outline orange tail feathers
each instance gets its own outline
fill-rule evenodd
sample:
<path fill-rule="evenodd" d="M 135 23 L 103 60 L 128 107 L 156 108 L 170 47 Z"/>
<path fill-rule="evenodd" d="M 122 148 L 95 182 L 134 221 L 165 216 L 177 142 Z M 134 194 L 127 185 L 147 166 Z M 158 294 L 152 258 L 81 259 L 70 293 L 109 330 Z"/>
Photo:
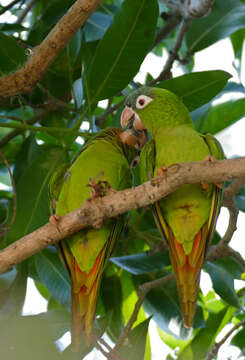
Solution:
<path fill-rule="evenodd" d="M 205 242 L 202 238 L 202 230 L 200 230 L 195 237 L 194 242 L 191 253 L 187 256 L 184 252 L 183 246 L 179 243 L 174 236 L 169 242 L 171 260 L 176 279 L 179 296 L 181 307 L 182 312 L 183 320 L 185 327 L 192 327 L 195 313 L 198 294 L 199 289 L 200 273 L 204 258 L 205 246 Z"/>
<path fill-rule="evenodd" d="M 80 346 L 83 332 L 85 332 L 87 345 L 90 345 L 91 341 L 92 332 L 95 313 L 98 295 L 99 287 L 102 271 L 104 254 L 104 249 L 98 256 L 95 262 L 93 267 L 88 274 L 84 272 L 79 268 L 78 264 L 74 258 L 74 263 L 75 275 L 73 280 L 72 278 L 71 295 L 71 314 L 72 312 L 71 323 L 72 349 L 75 352 L 79 351 Z"/>

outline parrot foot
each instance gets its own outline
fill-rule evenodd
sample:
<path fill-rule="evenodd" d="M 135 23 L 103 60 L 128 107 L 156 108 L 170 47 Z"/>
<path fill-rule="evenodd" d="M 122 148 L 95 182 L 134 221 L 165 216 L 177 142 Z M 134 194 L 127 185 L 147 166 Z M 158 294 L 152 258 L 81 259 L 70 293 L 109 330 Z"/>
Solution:
<path fill-rule="evenodd" d="M 57 214 L 54 214 L 50 216 L 49 221 L 51 223 L 57 225 L 61 218 L 62 217 Z"/>
<path fill-rule="evenodd" d="M 163 174 L 167 171 L 167 167 L 164 165 L 162 166 L 161 167 L 157 169 L 157 175 L 159 176 L 163 176 Z"/>
<path fill-rule="evenodd" d="M 151 185 L 154 186 L 158 186 L 161 180 L 160 181 L 159 177 L 162 177 L 167 170 L 167 167 L 165 165 L 161 166 L 161 167 L 157 169 L 157 177 L 151 179 Z"/>
<path fill-rule="evenodd" d="M 203 161 L 207 161 L 212 162 L 212 163 L 216 161 L 216 158 L 213 156 L 209 155 L 205 157 Z M 209 184 L 204 182 L 202 182 L 201 185 L 202 190 L 205 190 L 203 191 L 207 190 Z M 214 185 L 220 189 L 222 189 L 222 184 L 217 182 L 213 182 Z"/>
<path fill-rule="evenodd" d="M 137 150 L 141 150 L 147 141 L 148 136 L 147 135 L 147 131 L 145 130 L 137 130 L 133 128 L 131 128 L 124 131 L 119 135 L 120 139 L 122 142 L 127 144 L 127 145 L 135 147 Z"/>
<path fill-rule="evenodd" d="M 50 216 L 49 221 L 51 224 L 55 225 L 58 232 L 60 232 L 59 228 L 58 226 L 61 218 L 62 217 L 57 214 L 54 214 Z"/>
<path fill-rule="evenodd" d="M 91 178 L 89 182 L 88 186 L 92 188 L 92 192 L 91 196 L 92 200 L 94 198 L 103 197 L 109 193 L 110 192 L 114 192 L 116 191 L 112 189 L 109 183 L 105 180 L 100 180 L 96 181 L 96 180 Z"/>

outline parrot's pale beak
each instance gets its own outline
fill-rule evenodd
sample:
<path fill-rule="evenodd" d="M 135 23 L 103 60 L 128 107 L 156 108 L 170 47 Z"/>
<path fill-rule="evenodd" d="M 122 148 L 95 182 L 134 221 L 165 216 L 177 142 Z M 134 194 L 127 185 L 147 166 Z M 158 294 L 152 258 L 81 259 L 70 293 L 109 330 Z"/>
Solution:
<path fill-rule="evenodd" d="M 135 115 L 135 113 L 131 107 L 127 106 L 126 105 L 123 111 L 122 110 L 121 119 L 121 124 L 122 128 L 126 128 L 131 126 L 128 125 L 133 122 Z"/>
<path fill-rule="evenodd" d="M 139 116 L 131 107 L 127 106 L 126 105 L 121 115 L 121 124 L 122 128 L 133 128 L 137 131 L 138 131 L 147 130 L 141 121 L 141 120 Z"/>

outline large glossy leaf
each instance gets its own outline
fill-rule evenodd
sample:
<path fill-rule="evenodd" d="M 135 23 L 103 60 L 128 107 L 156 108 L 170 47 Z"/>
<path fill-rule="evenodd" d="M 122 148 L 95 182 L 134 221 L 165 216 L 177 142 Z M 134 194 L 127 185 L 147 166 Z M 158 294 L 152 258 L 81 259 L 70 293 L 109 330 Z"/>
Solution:
<path fill-rule="evenodd" d="M 245 112 L 245 99 L 241 99 L 228 101 L 224 103 L 211 107 L 204 115 L 198 118 L 195 122 L 195 126 L 198 131 L 205 133 L 207 132 L 211 134 L 215 134 L 233 124 L 244 116 Z"/>
<path fill-rule="evenodd" d="M 239 348 L 244 351 L 245 349 L 245 340 L 244 342 L 245 336 L 245 327 L 244 327 L 232 338 L 231 342 L 231 346 L 232 345 L 239 347 Z"/>
<path fill-rule="evenodd" d="M 230 308 L 225 308 L 216 314 L 210 314 L 205 328 L 201 329 L 194 338 L 183 350 L 178 357 L 178 360 L 205 360 L 207 354 L 211 349 L 215 341 L 216 337 L 219 332 L 227 323 L 231 318 L 234 311 Z"/>
<path fill-rule="evenodd" d="M 7 235 L 8 241 L 14 241 L 39 227 L 49 220 L 48 184 L 50 177 L 58 166 L 62 163 L 67 162 L 67 155 L 64 149 L 57 147 L 50 147 L 52 148 L 47 148 L 42 151 L 41 155 L 37 156 L 27 167 L 20 178 L 16 186 L 17 192 L 17 212 L 14 225 L 11 230 Z"/>
<path fill-rule="evenodd" d="M 108 323 L 107 332 L 111 339 L 116 342 L 123 328 L 122 315 L 121 309 L 122 303 L 122 296 L 121 283 L 119 278 L 118 275 L 106 276 L 102 279 L 101 290 L 101 295 L 106 315 L 110 314 Z"/>
<path fill-rule="evenodd" d="M 148 314 L 153 315 L 153 320 L 157 323 L 160 328 L 169 333 L 173 336 L 176 336 L 169 328 L 169 323 L 171 319 L 174 319 L 176 327 L 180 330 L 182 326 L 182 317 L 178 297 L 176 285 L 174 281 L 171 281 L 163 286 L 156 288 L 152 290 L 148 293 L 144 302 L 144 308 Z M 146 277 L 144 281 L 147 281 Z"/>
<path fill-rule="evenodd" d="M 16 278 L 17 274 L 16 268 L 14 268 L 2 274 L 0 274 L 0 292 L 7 290 L 13 283 Z"/>
<path fill-rule="evenodd" d="M 28 273 L 27 272 L 27 262 L 22 262 L 18 267 L 16 276 L 11 279 L 14 274 L 14 269 L 12 273 L 3 274 L 2 276 L 8 276 L 8 283 L 1 287 L 0 292 L 0 320 L 4 319 L 5 322 L 10 317 L 16 314 L 20 314 L 25 300 Z"/>
<path fill-rule="evenodd" d="M 36 269 L 41 281 L 47 288 L 55 299 L 61 304 L 68 307 L 70 303 L 70 282 L 68 274 L 61 263 L 56 252 L 54 248 L 47 248 L 35 255 L 35 261 Z"/>
<path fill-rule="evenodd" d="M 235 198 L 235 203 L 237 207 L 240 211 L 245 212 L 245 196 L 240 195 L 236 195 Z"/>
<path fill-rule="evenodd" d="M 24 48 L 20 46 L 15 38 L 11 36 L 8 36 L 1 32 L 0 35 L 0 75 L 3 75 L 10 72 L 15 70 L 19 67 L 25 62 L 26 58 L 26 56 Z"/>
<path fill-rule="evenodd" d="M 112 21 L 112 17 L 106 14 L 100 12 L 96 12 L 88 19 L 84 27 L 85 36 L 85 40 L 88 42 L 91 41 L 95 41 L 101 38 L 111 23 Z"/>
<path fill-rule="evenodd" d="M 230 305 L 239 308 L 241 308 L 241 303 L 240 305 L 239 299 L 235 291 L 234 286 L 234 280 L 233 278 L 228 271 L 226 271 L 224 267 L 219 266 L 218 264 L 214 263 L 208 261 L 208 262 L 205 263 L 204 268 L 209 274 L 211 278 L 214 290 L 218 295 Z"/>
<path fill-rule="evenodd" d="M 242 47 L 244 42 L 245 36 L 245 28 L 244 28 L 237 31 L 231 35 L 231 40 L 235 57 L 241 60 L 242 52 Z"/>
<path fill-rule="evenodd" d="M 122 358 L 129 360 L 143 360 L 145 355 L 145 351 L 147 334 L 148 330 L 149 322 L 151 318 L 149 318 L 144 321 L 135 327 L 129 334 L 128 339 L 128 343 L 122 347 L 119 351 L 119 355 L 120 354 Z"/>
<path fill-rule="evenodd" d="M 244 15 L 245 9 L 245 5 L 238 0 L 237 1 L 229 0 L 224 1 L 222 0 L 216 0 L 211 12 L 207 17 L 201 19 L 193 20 L 192 24 L 187 34 L 186 40 L 190 51 L 193 52 L 199 51 L 228 36 L 239 29 L 245 27 L 245 19 Z"/>
<path fill-rule="evenodd" d="M 149 1 L 145 0 L 125 0 L 117 14 L 115 16 L 112 23 L 101 40 L 96 50 L 92 63 L 89 68 L 88 79 L 88 98 L 90 103 L 94 103 L 98 100 L 106 98 L 116 94 L 124 88 L 137 72 L 154 39 L 155 33 L 156 23 L 158 15 L 158 4 L 156 0 Z"/>
<path fill-rule="evenodd" d="M 224 87 L 231 76 L 228 72 L 217 70 L 215 71 L 206 71 L 187 74 L 163 82 L 158 85 L 159 87 L 164 88 L 173 92 L 180 97 L 189 110 L 192 111 L 198 108 L 212 100 Z"/>
<path fill-rule="evenodd" d="M 48 359 L 56 360 L 60 359 L 60 354 L 50 334 L 50 323 L 48 324 L 39 315 L 35 316 L 16 316 L 6 321 L 0 321 L 0 329 L 1 335 L 0 340 L 1 358 L 9 360 L 23 359 L 24 360 L 31 360 L 34 358 L 37 360 L 43 360 L 44 357 Z"/>
<path fill-rule="evenodd" d="M 169 256 L 167 252 L 161 253 L 155 253 L 151 254 L 151 253 L 144 252 L 139 254 L 120 257 L 114 257 L 110 258 L 110 262 L 111 261 L 120 267 L 133 274 L 136 275 L 144 274 L 156 270 L 161 270 L 166 266 L 170 265 L 170 261 Z"/>

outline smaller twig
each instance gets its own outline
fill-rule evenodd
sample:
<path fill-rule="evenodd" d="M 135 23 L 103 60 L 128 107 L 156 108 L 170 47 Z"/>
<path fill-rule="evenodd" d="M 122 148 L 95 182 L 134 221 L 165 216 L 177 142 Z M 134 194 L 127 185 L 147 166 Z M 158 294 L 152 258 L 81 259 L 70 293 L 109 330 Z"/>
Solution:
<path fill-rule="evenodd" d="M 207 355 L 206 360 L 212 360 L 217 354 L 220 348 L 225 342 L 232 334 L 233 332 L 241 326 L 245 325 L 245 320 L 242 321 L 232 327 L 222 339 L 222 340 L 215 344 L 213 348 Z"/>
<path fill-rule="evenodd" d="M 19 0 L 14 0 L 7 5 L 3 7 L 0 11 L 0 15 L 4 14 L 4 13 L 13 7 L 13 6 L 19 2 L 21 1 Z"/>
<path fill-rule="evenodd" d="M 100 127 L 102 126 L 108 115 L 112 114 L 112 113 L 120 108 L 120 107 L 124 102 L 124 100 L 123 100 L 118 103 L 112 106 L 105 110 L 102 114 L 97 116 L 95 119 L 95 124 Z"/>
<path fill-rule="evenodd" d="M 6 115 L 1 115 L 0 113 L 0 118 L 3 118 L 16 121 L 21 122 L 23 121 L 22 118 L 14 116 Z"/>
<path fill-rule="evenodd" d="M 123 344 L 128 336 L 131 329 L 133 325 L 137 319 L 139 311 L 147 293 L 154 288 L 164 284 L 173 279 L 175 275 L 171 274 L 170 274 L 156 280 L 145 283 L 139 286 L 139 288 L 137 292 L 138 296 L 138 299 L 136 303 L 132 314 L 129 320 L 120 336 L 118 341 L 110 353 L 114 354 Z"/>
<path fill-rule="evenodd" d="M 11 140 L 17 136 L 23 133 L 26 130 L 16 129 L 15 129 L 4 136 L 0 141 L 0 148 L 2 148 Z M 36 122 L 40 121 L 46 112 L 47 111 L 39 110 L 38 113 L 27 121 L 26 124 L 31 125 L 35 124 Z"/>
<path fill-rule="evenodd" d="M 114 354 L 111 353 L 111 348 L 102 338 L 95 335 L 93 335 L 93 338 L 95 346 L 107 359 L 112 360 L 125 360 L 117 354 L 116 353 Z M 101 344 L 106 347 L 109 352 L 106 352 L 102 346 L 101 345 Z"/>
<path fill-rule="evenodd" d="M 152 80 L 149 84 L 149 85 L 153 85 L 157 83 L 165 80 L 170 77 L 170 71 L 174 62 L 174 61 L 178 59 L 178 52 L 181 47 L 184 36 L 190 25 L 190 19 L 184 19 L 182 22 L 173 47 L 170 53 L 166 63 L 162 71 L 156 79 Z"/>
<path fill-rule="evenodd" d="M 50 133 L 62 133 L 66 134 L 67 132 L 68 134 L 75 133 L 76 131 L 77 136 L 90 137 L 91 137 L 91 133 L 88 132 L 78 131 L 76 127 L 70 128 L 47 127 L 45 126 L 35 126 L 27 124 L 23 124 L 15 123 L 17 124 L 9 123 L 0 123 L 0 127 L 9 128 L 19 129 L 21 131 L 25 130 L 29 130 L 35 132 L 42 132 L 42 131 Z"/>
<path fill-rule="evenodd" d="M 11 220 L 9 224 L 5 229 L 1 230 L 0 231 L 0 237 L 4 236 L 12 227 L 14 223 L 16 217 L 17 199 L 16 188 L 12 173 L 8 162 L 1 150 L 0 151 L 0 155 L 8 170 L 10 179 L 13 190 L 13 201 L 14 199 L 13 214 Z"/>
<path fill-rule="evenodd" d="M 20 15 L 16 22 L 16 24 L 21 24 L 24 19 L 28 13 L 37 1 L 38 0 L 30 0 L 30 1 L 26 7 Z"/>
<path fill-rule="evenodd" d="M 155 47 L 167 37 L 179 24 L 181 20 L 181 18 L 179 14 L 178 13 L 175 13 L 171 14 L 166 22 L 157 32 L 155 40 L 152 46 L 151 50 Z"/>
<path fill-rule="evenodd" d="M 236 195 L 240 190 L 242 186 L 245 181 L 245 178 L 237 178 L 239 179 L 235 179 L 225 190 L 223 196 L 223 205 L 227 207 L 232 203 L 230 202 L 234 195 Z"/>
<path fill-rule="evenodd" d="M 235 250 L 228 246 L 227 246 L 225 251 L 227 255 L 232 256 L 235 261 L 241 265 L 245 272 L 245 261 L 239 252 L 235 251 Z"/>

